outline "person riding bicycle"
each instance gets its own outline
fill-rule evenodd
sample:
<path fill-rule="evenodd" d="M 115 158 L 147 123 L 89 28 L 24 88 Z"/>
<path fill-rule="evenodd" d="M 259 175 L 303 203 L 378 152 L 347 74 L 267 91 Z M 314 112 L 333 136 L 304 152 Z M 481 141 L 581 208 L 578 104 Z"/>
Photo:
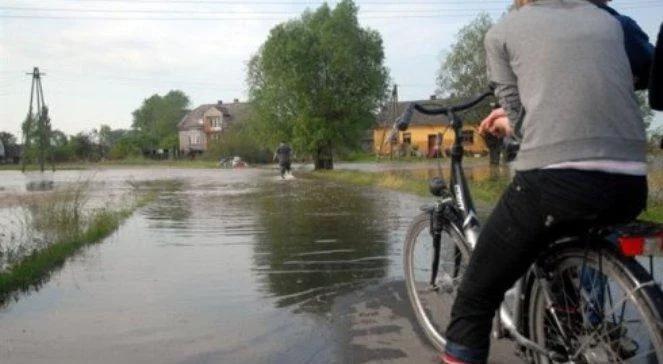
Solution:
<path fill-rule="evenodd" d="M 285 173 L 290 173 L 291 167 L 291 156 L 292 150 L 290 146 L 284 141 L 282 141 L 276 151 L 273 158 L 274 160 L 278 160 L 280 171 L 281 178 L 285 178 Z"/>
<path fill-rule="evenodd" d="M 650 72 L 654 50 L 654 46 L 649 41 L 649 37 L 632 18 L 619 13 L 607 5 L 610 0 L 589 0 L 600 8 L 606 11 L 616 18 L 621 24 L 624 35 L 624 43 L 634 79 L 634 82 L 636 90 L 642 90 L 647 89 L 649 82 Z"/>
<path fill-rule="evenodd" d="M 521 148 L 514 165 L 516 172 L 513 180 L 496 206 L 483 229 L 459 287 L 446 333 L 447 342 L 443 363 L 485 363 L 489 354 L 491 323 L 505 293 L 526 271 L 536 258 L 558 235 L 571 229 L 585 229 L 596 225 L 628 222 L 636 218 L 645 207 L 647 196 L 645 127 L 634 91 L 634 79 L 625 47 L 624 32 L 618 18 L 585 0 L 517 0 L 517 7 L 489 30 L 485 39 L 489 78 L 495 85 L 495 93 L 504 109 L 494 111 L 481 123 L 480 130 L 500 137 L 512 135 L 519 115 L 523 115 Z"/>
<path fill-rule="evenodd" d="M 649 101 L 652 108 L 656 110 L 663 111 L 663 24 L 661 24 L 656 47 L 650 80 L 649 95 Z M 661 142 L 661 148 L 663 148 L 663 139 Z"/>

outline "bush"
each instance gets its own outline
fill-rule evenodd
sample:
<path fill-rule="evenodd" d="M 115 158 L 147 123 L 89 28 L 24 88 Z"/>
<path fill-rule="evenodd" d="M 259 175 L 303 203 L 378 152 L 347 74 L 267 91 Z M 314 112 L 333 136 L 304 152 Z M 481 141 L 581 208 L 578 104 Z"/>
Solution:
<path fill-rule="evenodd" d="M 231 129 L 221 135 L 219 139 L 210 141 L 206 152 L 204 158 L 210 160 L 218 160 L 222 157 L 227 157 L 238 156 L 249 163 L 254 163 L 262 164 L 272 162 L 272 154 L 270 150 L 256 141 L 256 138 L 252 137 L 248 131 L 237 128 Z"/>
<path fill-rule="evenodd" d="M 134 138 L 126 137 L 119 140 L 111 149 L 108 156 L 112 159 L 124 159 L 128 157 L 132 157 L 141 156 L 141 150 L 139 145 L 132 139 Z"/>

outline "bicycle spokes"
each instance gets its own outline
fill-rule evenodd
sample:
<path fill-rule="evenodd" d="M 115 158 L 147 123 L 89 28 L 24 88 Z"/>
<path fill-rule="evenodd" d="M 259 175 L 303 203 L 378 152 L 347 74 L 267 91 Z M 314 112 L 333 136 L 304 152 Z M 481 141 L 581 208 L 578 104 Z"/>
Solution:
<path fill-rule="evenodd" d="M 598 260 L 591 262 L 586 260 L 579 264 L 570 264 L 550 273 L 542 284 L 546 299 L 542 329 L 538 335 L 545 337 L 545 346 L 563 354 L 571 361 L 592 363 L 611 362 L 648 363 L 656 359 L 656 349 L 650 338 L 645 319 L 633 301 L 633 292 L 626 287 L 616 274 L 605 269 L 600 255 Z"/>

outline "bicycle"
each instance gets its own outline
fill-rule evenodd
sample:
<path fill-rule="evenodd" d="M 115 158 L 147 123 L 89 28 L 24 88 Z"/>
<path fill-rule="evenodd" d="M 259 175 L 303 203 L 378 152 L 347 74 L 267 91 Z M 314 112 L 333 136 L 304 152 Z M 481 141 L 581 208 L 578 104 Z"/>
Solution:
<path fill-rule="evenodd" d="M 579 363 L 622 362 L 663 363 L 663 293 L 654 279 L 654 256 L 663 255 L 663 226 L 637 221 L 630 224 L 618 226 L 597 226 L 581 233 L 570 233 L 555 240 L 508 293 L 496 317 L 492 336 L 516 341 L 518 354 L 527 361 L 538 363 Z M 404 264 L 407 293 L 419 324 L 434 347 L 442 352 L 446 341 L 444 335 L 454 297 L 480 232 L 480 224 L 463 170 L 462 120 L 456 114 L 474 107 L 493 94 L 490 90 L 461 105 L 432 108 L 412 103 L 395 124 L 392 134 L 406 129 L 415 111 L 430 115 L 446 115 L 455 136 L 451 157 L 450 180 L 448 184 L 439 176 L 430 180 L 430 193 L 437 198 L 434 203 L 422 207 L 423 213 L 416 217 L 408 229 L 404 247 Z M 649 262 L 649 271 L 636 260 Z"/>

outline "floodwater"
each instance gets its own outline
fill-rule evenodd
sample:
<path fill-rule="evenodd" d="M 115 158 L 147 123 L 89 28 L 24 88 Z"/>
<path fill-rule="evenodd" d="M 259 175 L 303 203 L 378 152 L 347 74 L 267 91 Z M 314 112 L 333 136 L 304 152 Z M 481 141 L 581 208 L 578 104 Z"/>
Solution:
<path fill-rule="evenodd" d="M 153 170 L 104 170 L 93 173 L 94 185 L 108 195 L 121 194 L 127 179 L 178 179 L 180 188 L 163 193 L 156 202 L 138 211 L 114 235 L 75 256 L 38 289 L 21 295 L 0 309 L 0 362 L 5 363 L 289 363 L 365 362 L 382 360 L 435 362 L 435 355 L 416 328 L 403 290 L 400 250 L 406 226 L 424 200 L 400 193 L 300 179 L 281 181 L 272 170 Z M 55 184 L 69 183 L 88 171 L 56 173 Z M 23 181 L 6 183 L 3 193 L 27 193 Z"/>
<path fill-rule="evenodd" d="M 367 362 L 436 363 L 440 360 L 418 329 L 405 293 L 402 275 L 401 247 L 407 226 L 427 199 L 391 191 L 303 179 L 280 180 L 277 170 L 111 169 L 95 171 L 65 171 L 45 176 L 0 171 L 0 219 L 11 217 L 21 199 L 84 180 L 90 181 L 93 201 L 119 200 L 132 189 L 130 183 L 160 180 L 179 181 L 153 203 L 137 211 L 118 231 L 100 244 L 86 247 L 40 286 L 0 306 L 0 363 L 363 363 Z M 491 363 L 518 363 L 508 341 L 493 344 Z M 468 178 L 496 178 L 495 170 L 470 165 Z M 402 172 L 422 179 L 437 173 L 434 165 Z M 384 167 L 362 164 L 357 169 L 381 168 L 396 173 L 398 165 Z M 484 215 L 488 206 L 480 206 Z"/>

